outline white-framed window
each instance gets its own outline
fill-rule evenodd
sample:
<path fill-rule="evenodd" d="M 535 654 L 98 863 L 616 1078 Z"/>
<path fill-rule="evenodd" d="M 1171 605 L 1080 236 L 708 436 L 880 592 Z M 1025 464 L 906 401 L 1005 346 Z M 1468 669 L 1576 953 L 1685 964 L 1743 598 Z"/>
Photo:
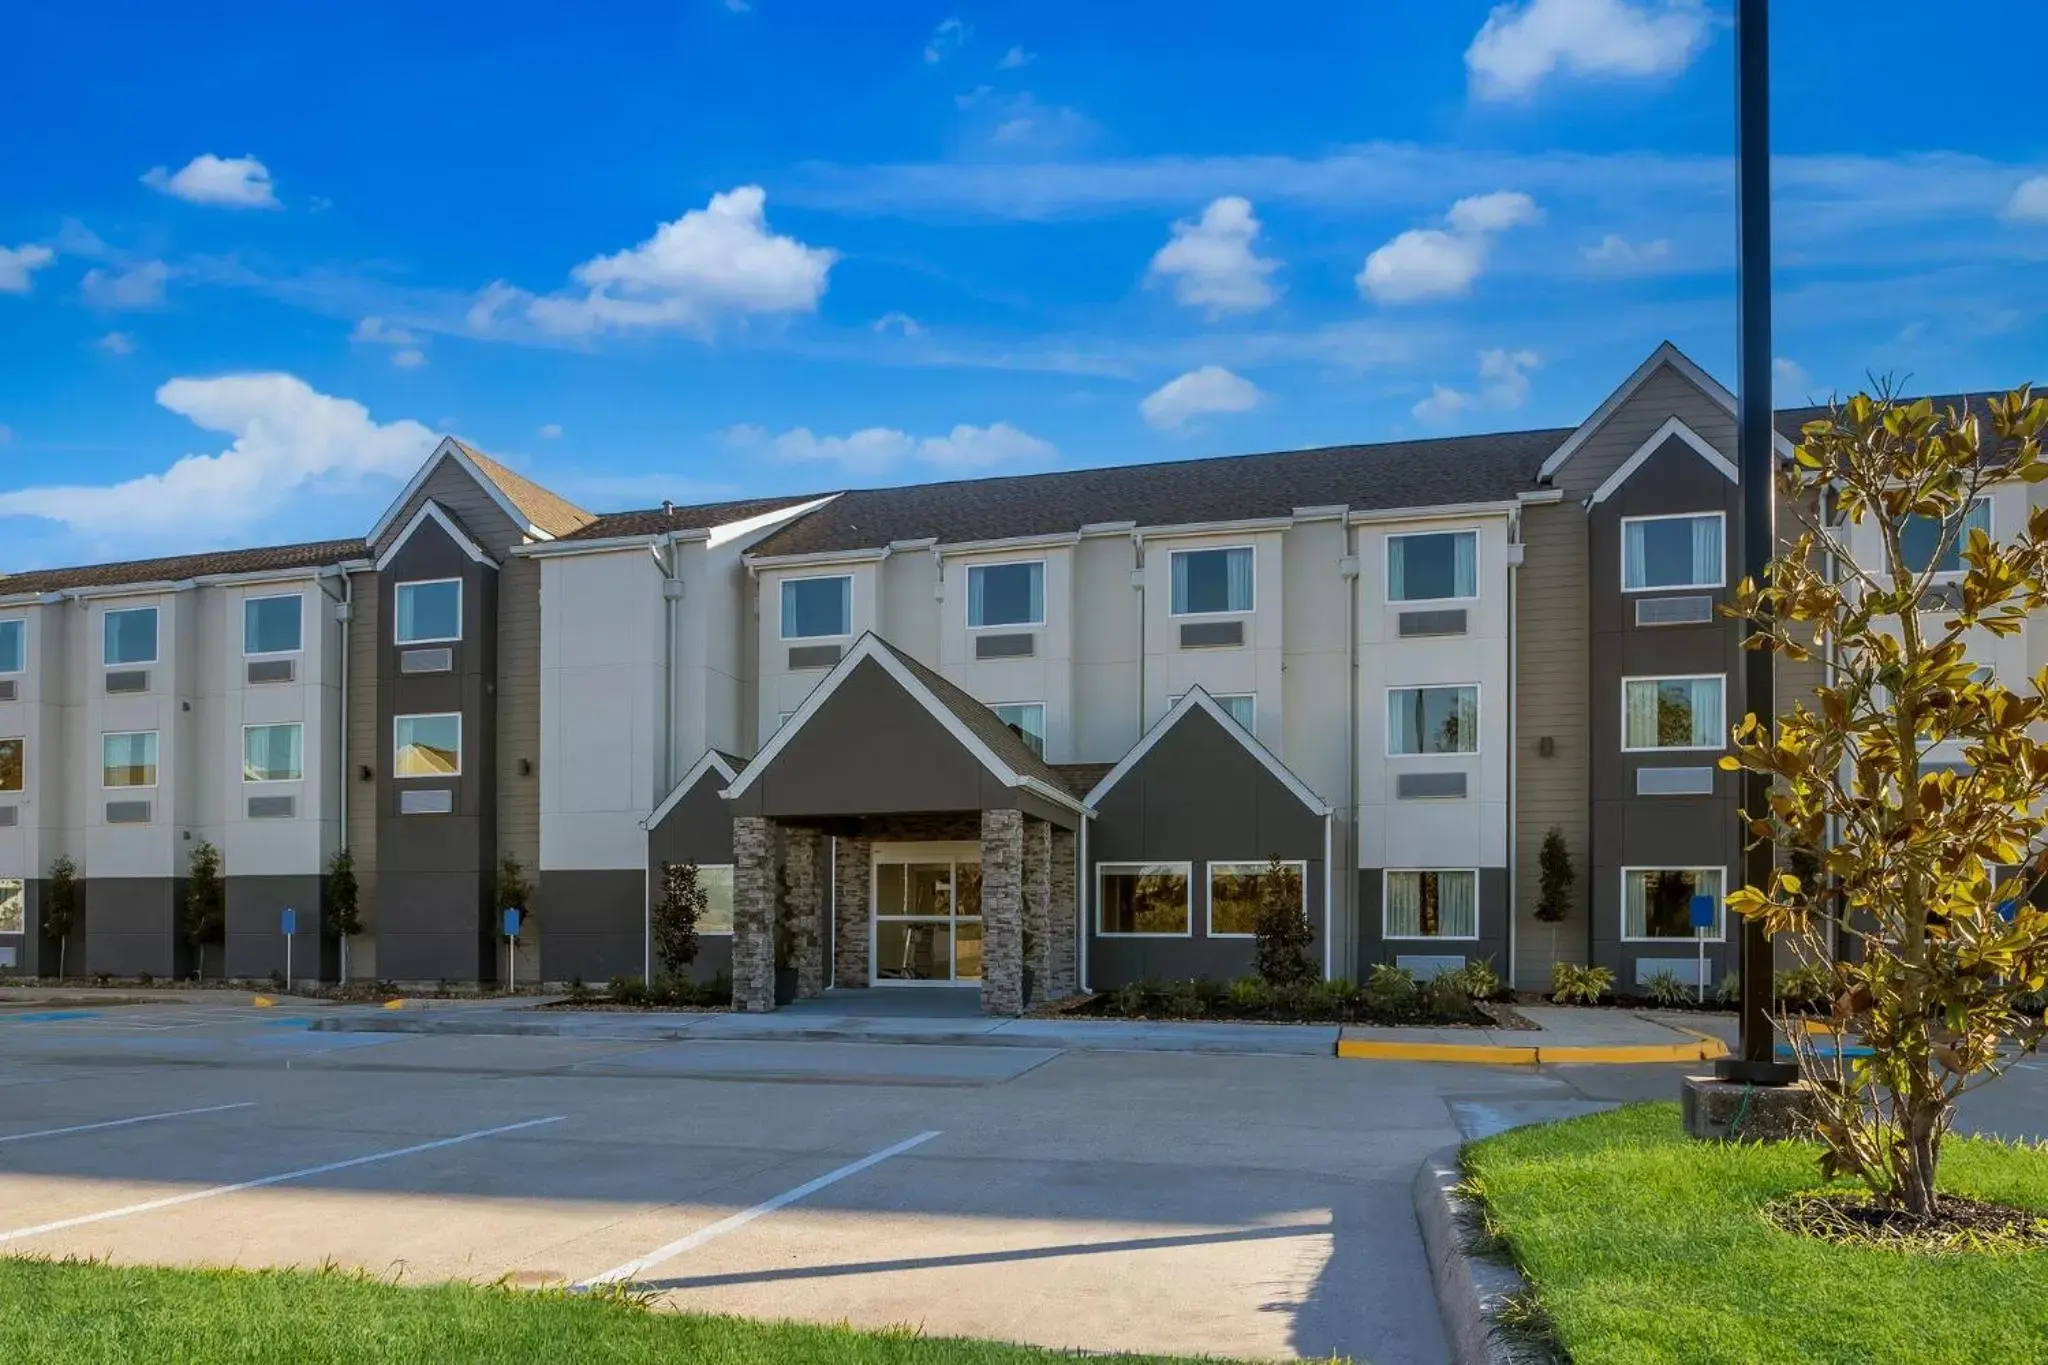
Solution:
<path fill-rule="evenodd" d="M 783 579 L 780 586 L 779 634 L 781 639 L 788 640 L 844 637 L 851 634 L 852 579 L 850 574 Z"/>
<path fill-rule="evenodd" d="M 245 783 L 298 781 L 303 779 L 303 724 L 296 722 L 286 723 L 244 725 L 243 730 L 243 779 Z"/>
<path fill-rule="evenodd" d="M 1394 687 L 1387 691 L 1388 707 L 1387 752 L 1389 756 L 1476 754 L 1479 749 L 1479 689 L 1477 685 Z"/>
<path fill-rule="evenodd" d="M 1191 864 L 1186 862 L 1158 862 L 1154 863 L 1104 863 L 1097 866 L 1096 931 L 1101 936 L 1136 937 L 1191 937 Z"/>
<path fill-rule="evenodd" d="M 997 564 L 972 564 L 967 567 L 966 625 L 971 629 L 1044 625 L 1045 618 L 1044 588 L 1045 564 L 1041 559 Z"/>
<path fill-rule="evenodd" d="M 103 658 L 107 667 L 155 664 L 158 658 L 158 609 L 154 607 L 111 609 L 104 614 L 103 635 Z"/>
<path fill-rule="evenodd" d="M 103 732 L 103 787 L 108 789 L 131 788 L 152 788 L 157 785 L 158 765 L 158 732 Z"/>
<path fill-rule="evenodd" d="M 1271 861 L 1245 860 L 1241 861 L 1212 861 L 1207 864 L 1208 884 L 1207 937 L 1255 937 L 1266 879 L 1271 873 Z M 1282 875 L 1291 878 L 1303 912 L 1307 912 L 1307 865 L 1305 861 L 1291 860 L 1282 862 Z"/>
<path fill-rule="evenodd" d="M 1169 557 L 1170 579 L 1170 613 L 1176 616 L 1250 613 L 1254 608 L 1254 551 L 1249 545 L 1208 549 L 1171 550 Z"/>
<path fill-rule="evenodd" d="M 1962 514 L 1954 536 L 1939 564 L 1933 564 L 1934 556 L 1947 527 L 1941 519 L 1909 514 L 1899 528 L 1901 548 L 1908 569 L 1914 573 L 1924 572 L 1932 565 L 1937 575 L 1960 575 L 1965 567 L 1962 558 L 1970 530 L 1981 530 L 1988 536 L 1994 535 L 1991 499 L 1987 496 L 1976 497 Z"/>
<path fill-rule="evenodd" d="M 1045 707 L 1042 702 L 993 704 L 989 709 L 1037 755 L 1042 758 L 1045 750 Z"/>
<path fill-rule="evenodd" d="M 1725 584 L 1725 515 L 1717 512 L 1622 518 L 1622 587 L 1625 593 L 1685 588 L 1718 588 Z"/>
<path fill-rule="evenodd" d="M 0 620 L 0 674 L 13 674 L 22 672 L 25 667 L 26 646 L 25 641 L 25 622 L 20 619 Z"/>
<path fill-rule="evenodd" d="M 395 587 L 395 643 L 399 645 L 421 645 L 459 642 L 462 638 L 463 618 L 463 596 L 461 578 L 400 582 Z"/>
<path fill-rule="evenodd" d="M 250 656 L 294 654 L 302 649 L 304 596 L 300 592 L 290 594 L 244 598 L 244 654 Z"/>
<path fill-rule="evenodd" d="M 394 716 L 394 748 L 393 775 L 397 778 L 434 778 L 460 775 L 462 768 L 462 718 L 459 712 Z"/>
<path fill-rule="evenodd" d="M 1728 731 L 1724 717 L 1725 674 L 1678 677 L 1623 678 L 1623 747 L 1625 751 L 1694 750 L 1717 751 L 1725 747 Z"/>
<path fill-rule="evenodd" d="M 1714 926 L 1706 933 L 1709 941 L 1721 941 L 1725 935 L 1725 869 L 1716 867 L 1686 868 L 1623 868 L 1621 935 L 1624 941 L 1692 940 L 1697 936 L 1691 921 L 1691 904 L 1695 895 L 1710 895 L 1714 900 Z"/>
<path fill-rule="evenodd" d="M 1210 694 L 1210 698 L 1248 732 L 1256 733 L 1256 694 Z M 1178 706 L 1186 694 L 1182 693 L 1172 696 L 1170 705 Z"/>
<path fill-rule="evenodd" d="M 25 762 L 26 742 L 24 738 L 0 738 L 0 793 L 21 793 L 25 787 Z"/>
<path fill-rule="evenodd" d="M 1477 598 L 1477 531 L 1458 531 L 1390 534 L 1387 538 L 1387 600 L 1395 603 L 1471 599 Z"/>
<path fill-rule="evenodd" d="M 699 934 L 730 935 L 733 931 L 734 869 L 731 864 L 721 865 L 699 865 L 699 884 L 706 894 L 706 902 L 697 924 Z"/>
<path fill-rule="evenodd" d="M 25 882 L 20 879 L 0 879 L 0 934 L 17 935 L 25 933 Z"/>
<path fill-rule="evenodd" d="M 1478 872 L 1472 869 L 1387 869 L 1384 874 L 1382 938 L 1389 940 L 1475 940 L 1479 937 Z"/>

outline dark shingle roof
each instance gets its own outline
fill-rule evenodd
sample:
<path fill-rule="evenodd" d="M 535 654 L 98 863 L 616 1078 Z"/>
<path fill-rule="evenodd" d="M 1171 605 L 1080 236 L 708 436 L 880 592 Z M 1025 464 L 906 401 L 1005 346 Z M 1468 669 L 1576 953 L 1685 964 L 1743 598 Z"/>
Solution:
<path fill-rule="evenodd" d="M 1049 765 L 1059 776 L 1066 789 L 1084 800 L 1116 766 L 1111 763 L 1062 763 Z"/>
<path fill-rule="evenodd" d="M 1986 404 L 1990 398 L 2006 396 L 2002 390 L 1928 396 L 1937 414 L 1945 416 L 1949 409 L 1965 410 L 1980 419 L 1980 431 L 1988 438 L 1990 430 Z M 1780 409 L 1775 414 L 1776 428 L 1781 435 L 1796 444 L 1805 423 L 1829 418 L 1833 409 L 1828 403 L 1793 408 Z M 1919 401 L 1915 395 L 1905 401 Z"/>
<path fill-rule="evenodd" d="M 1062 774 L 1038 755 L 982 701 L 878 635 L 870 635 L 877 645 L 897 659 L 984 744 L 1018 775 L 1038 780 L 1057 791 L 1070 793 L 1072 789 Z"/>
<path fill-rule="evenodd" d="M 464 442 L 452 441 L 475 465 L 481 475 L 492 483 L 524 516 L 528 524 L 553 537 L 560 538 L 571 534 L 597 520 L 594 515 L 501 464 Z"/>
<path fill-rule="evenodd" d="M 13 575 L 0 574 L 0 595 L 49 592 L 69 588 L 111 586 L 191 579 L 211 575 L 245 573 L 325 566 L 368 557 L 367 546 L 361 538 L 246 549 L 223 550 L 174 557 L 29 571 Z"/>
<path fill-rule="evenodd" d="M 674 530 L 704 529 L 742 520 L 814 500 L 822 494 L 809 494 L 759 498 L 675 507 L 671 510 L 655 508 L 602 515 L 573 533 L 560 538 L 567 540 L 588 540 L 639 535 L 651 535 Z"/>

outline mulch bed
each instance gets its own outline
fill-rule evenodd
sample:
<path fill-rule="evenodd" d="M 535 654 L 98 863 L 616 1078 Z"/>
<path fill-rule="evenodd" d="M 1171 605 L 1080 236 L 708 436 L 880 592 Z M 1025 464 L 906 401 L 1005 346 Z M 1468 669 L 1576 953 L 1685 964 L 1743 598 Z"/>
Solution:
<path fill-rule="evenodd" d="M 2013 1251 L 2048 1249 L 2048 1218 L 2035 1211 L 1956 1196 L 1941 1196 L 1934 1213 L 1926 1216 L 1878 1205 L 1862 1194 L 1807 1194 L 1767 1204 L 1766 1217 L 1781 1230 L 1834 1243 L 1924 1252 Z"/>

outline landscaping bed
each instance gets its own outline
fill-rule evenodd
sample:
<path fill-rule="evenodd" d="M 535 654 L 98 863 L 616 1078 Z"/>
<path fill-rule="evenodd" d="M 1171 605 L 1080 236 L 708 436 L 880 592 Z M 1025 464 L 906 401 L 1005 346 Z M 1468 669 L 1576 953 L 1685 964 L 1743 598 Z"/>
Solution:
<path fill-rule="evenodd" d="M 698 982 L 687 979 L 665 978 L 650 985 L 637 976 L 615 978 L 603 993 L 589 990 L 579 982 L 571 984 L 564 998 L 543 1004 L 540 1009 L 612 1012 L 664 1011 L 716 1012 L 730 1009 L 732 993 L 731 979 L 723 971 L 708 981 Z"/>
<path fill-rule="evenodd" d="M 1814 1191 L 1853 1196 L 1861 1186 L 1818 1179 L 1814 1144 L 1699 1144 L 1682 1135 L 1677 1105 L 1660 1102 L 1503 1134 L 1466 1147 L 1463 1161 L 1491 1225 L 1531 1283 L 1537 1300 L 1515 1315 L 1559 1345 L 1577 1365 L 1708 1365 L 1713 1362 L 1886 1362 L 1890 1365 L 2039 1361 L 2048 1346 L 2048 1251 L 2019 1249 L 2024 1240 L 1994 1237 L 1970 1243 L 1994 1250 L 1898 1250 L 1894 1246 L 1848 1245 L 1780 1227 L 1777 1221 L 1795 1196 Z M 2048 1214 L 2048 1150 L 1952 1136 L 1944 1146 L 1940 1183 L 1945 1194 Z"/>
<path fill-rule="evenodd" d="M 1056 1006 L 1059 1016 L 1186 1021 L 1199 1020 L 1244 1022 L 1487 1027 L 1534 1027 L 1496 999 L 1506 995 L 1498 978 L 1482 964 L 1419 983 L 1400 969 L 1381 968 L 1362 986 L 1338 979 L 1278 987 L 1252 975 L 1224 983 L 1204 978 L 1176 981 L 1141 981 Z"/>

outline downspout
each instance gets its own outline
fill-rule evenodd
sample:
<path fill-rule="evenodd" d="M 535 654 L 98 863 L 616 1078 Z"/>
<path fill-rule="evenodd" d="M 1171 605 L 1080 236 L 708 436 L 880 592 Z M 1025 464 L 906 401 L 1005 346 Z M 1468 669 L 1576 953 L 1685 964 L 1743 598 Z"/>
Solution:
<path fill-rule="evenodd" d="M 1364 934 L 1359 896 L 1358 857 L 1361 838 L 1357 790 L 1359 755 L 1359 642 L 1358 637 L 1360 564 L 1357 552 L 1357 530 L 1347 518 L 1344 524 L 1344 554 L 1339 563 L 1339 572 L 1346 580 L 1347 678 L 1345 720 L 1345 772 L 1344 787 L 1347 827 L 1345 843 L 1346 898 L 1352 909 L 1351 949 L 1354 962 L 1358 962 L 1358 948 Z"/>
<path fill-rule="evenodd" d="M 1518 717 L 1519 701 L 1517 667 L 1518 645 L 1518 584 L 1523 551 L 1520 510 L 1509 513 L 1506 608 L 1507 654 L 1506 700 L 1507 704 L 1507 811 L 1506 850 L 1508 885 L 1507 909 L 1508 925 L 1505 970 L 1501 975 L 1512 986 L 1516 979 L 1519 918 L 1519 734 Z"/>
<path fill-rule="evenodd" d="M 1146 731 L 1145 716 L 1146 691 L 1145 686 L 1147 640 L 1147 592 L 1143 532 L 1133 532 L 1132 539 L 1134 559 L 1131 577 L 1132 586 L 1138 594 L 1138 621 L 1137 650 L 1135 726 L 1133 748 L 1142 739 Z"/>
<path fill-rule="evenodd" d="M 1333 812 L 1326 811 L 1323 820 L 1324 831 L 1323 856 L 1325 870 L 1323 903 L 1324 923 L 1324 951 L 1323 976 L 1326 981 L 1333 979 L 1334 953 L 1334 919 L 1332 893 L 1334 879 L 1332 862 L 1333 844 Z"/>
<path fill-rule="evenodd" d="M 1077 916 L 1079 921 L 1077 928 L 1077 942 L 1079 946 L 1078 986 L 1083 993 L 1091 989 L 1090 946 L 1090 905 L 1087 846 L 1090 821 L 1085 815 L 1078 823 L 1075 879 Z"/>
<path fill-rule="evenodd" d="M 683 594 L 674 532 L 663 535 L 658 561 L 662 570 L 663 637 L 661 799 L 666 800 L 678 777 L 675 751 L 677 675 L 676 651 L 676 616 Z M 643 849 L 643 981 L 652 984 L 652 949 L 651 822 L 642 826 L 647 837 Z"/>
<path fill-rule="evenodd" d="M 350 765 L 348 750 L 348 739 L 350 728 L 350 667 L 349 648 L 353 615 L 353 578 L 344 571 L 341 575 L 342 597 L 333 614 L 339 628 L 339 716 L 336 755 L 337 804 L 339 819 L 339 847 L 346 852 L 351 848 L 348 804 Z M 340 984 L 347 985 L 347 935 L 339 938 Z"/>

